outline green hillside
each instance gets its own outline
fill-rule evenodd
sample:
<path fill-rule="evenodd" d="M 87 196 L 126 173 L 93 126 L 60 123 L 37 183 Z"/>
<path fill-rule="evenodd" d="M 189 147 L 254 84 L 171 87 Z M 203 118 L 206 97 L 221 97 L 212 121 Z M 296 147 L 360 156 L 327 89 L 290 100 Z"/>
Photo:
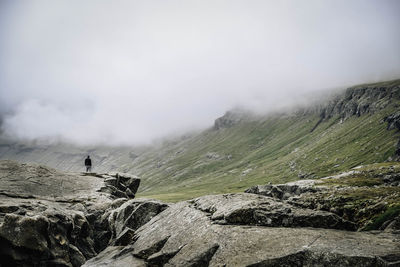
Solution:
<path fill-rule="evenodd" d="M 132 163 L 120 168 L 138 175 L 143 179 L 138 197 L 150 197 L 170 201 L 187 199 L 202 195 L 231 192 L 239 192 L 255 184 L 282 183 L 299 179 L 314 179 L 342 172 L 359 165 L 392 160 L 396 157 L 396 148 L 400 135 L 397 129 L 388 130 L 388 123 L 383 119 L 399 111 L 400 97 L 400 80 L 354 87 L 348 89 L 329 101 L 317 107 L 311 107 L 288 114 L 278 114 L 266 116 L 258 116 L 242 113 L 229 113 L 216 122 L 216 126 L 203 132 L 165 143 L 142 154 Z"/>

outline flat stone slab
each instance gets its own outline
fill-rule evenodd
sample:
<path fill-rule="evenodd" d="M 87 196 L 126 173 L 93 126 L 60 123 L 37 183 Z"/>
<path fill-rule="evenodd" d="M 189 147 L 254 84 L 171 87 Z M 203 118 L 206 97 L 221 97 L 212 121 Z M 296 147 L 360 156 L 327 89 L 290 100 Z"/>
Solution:
<path fill-rule="evenodd" d="M 88 176 L 74 175 L 63 173 L 51 168 L 39 165 L 31 164 L 22 164 L 6 160 L 0 160 L 0 194 L 3 195 L 13 197 L 35 197 L 40 198 L 63 199 L 79 198 L 83 196 L 90 196 L 96 194 L 99 189 L 104 186 L 104 180 L 105 179 L 93 176 Z"/>

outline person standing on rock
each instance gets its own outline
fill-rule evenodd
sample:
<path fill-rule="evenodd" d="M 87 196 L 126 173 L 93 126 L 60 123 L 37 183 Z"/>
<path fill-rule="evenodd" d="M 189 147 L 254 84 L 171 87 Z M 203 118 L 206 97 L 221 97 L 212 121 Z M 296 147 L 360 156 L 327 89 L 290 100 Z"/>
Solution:
<path fill-rule="evenodd" d="M 89 154 L 85 160 L 86 172 L 90 172 L 91 170 L 92 164 Z"/>

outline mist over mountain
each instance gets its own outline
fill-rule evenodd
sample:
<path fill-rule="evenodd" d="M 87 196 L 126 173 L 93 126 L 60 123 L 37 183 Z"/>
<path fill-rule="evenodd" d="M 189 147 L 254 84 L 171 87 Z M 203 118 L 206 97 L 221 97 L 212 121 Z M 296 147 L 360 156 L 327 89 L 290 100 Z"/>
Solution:
<path fill-rule="evenodd" d="M 397 78 L 400 73 L 400 37 L 398 33 L 400 6 L 399 1 L 309 1 L 302 3 L 295 1 L 217 1 L 161 1 L 143 2 L 121 1 L 90 1 L 80 2 L 43 0 L 34 2 L 2 1 L 0 7 L 0 111 L 3 115 L 2 130 L 7 137 L 28 140 L 37 139 L 89 144 L 143 144 L 162 137 L 211 126 L 210 122 L 234 107 L 242 107 L 259 112 L 266 112 L 298 103 L 303 95 L 325 94 L 326 89 L 341 88 L 356 84 Z M 307 96 L 301 100 L 307 102 Z"/>

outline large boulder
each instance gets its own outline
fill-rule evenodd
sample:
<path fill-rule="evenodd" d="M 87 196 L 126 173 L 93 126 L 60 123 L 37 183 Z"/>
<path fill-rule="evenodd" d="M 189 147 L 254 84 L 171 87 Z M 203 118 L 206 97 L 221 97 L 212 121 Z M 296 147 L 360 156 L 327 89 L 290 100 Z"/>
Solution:
<path fill-rule="evenodd" d="M 169 205 L 155 200 L 140 199 L 138 200 L 130 200 L 125 202 L 120 206 L 113 209 L 109 209 L 102 213 L 99 218 L 95 216 L 94 223 L 97 234 L 96 238 L 97 244 L 96 251 L 100 251 L 107 247 L 109 244 L 120 245 L 128 244 L 132 239 L 134 231 L 146 223 L 155 216 L 167 208 Z"/>
<path fill-rule="evenodd" d="M 94 173 L 81 173 L 85 176 L 89 176 L 94 175 L 95 177 L 99 177 L 104 179 L 104 185 L 97 191 L 109 193 L 113 198 L 134 198 L 140 184 L 140 179 L 136 176 L 124 173 L 99 174 Z"/>

